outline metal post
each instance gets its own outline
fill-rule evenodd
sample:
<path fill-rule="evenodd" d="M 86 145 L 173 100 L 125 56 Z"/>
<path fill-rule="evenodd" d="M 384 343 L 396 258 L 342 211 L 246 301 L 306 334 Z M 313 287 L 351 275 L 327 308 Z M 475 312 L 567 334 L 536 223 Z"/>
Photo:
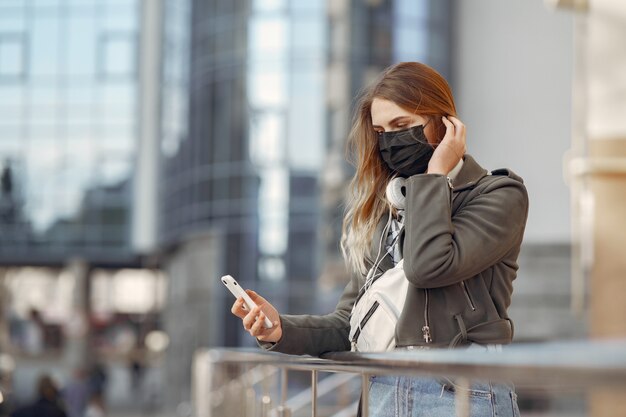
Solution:
<path fill-rule="evenodd" d="M 455 413 L 456 417 L 469 417 L 470 406 L 469 401 L 469 397 L 470 381 L 466 378 L 459 378 L 455 381 L 455 385 L 457 386 L 455 394 Z"/>
<path fill-rule="evenodd" d="M 269 412 L 271 408 L 271 397 L 268 395 L 263 395 L 261 399 L 261 416 L 263 417 L 267 417 L 269 416 Z"/>
<path fill-rule="evenodd" d="M 288 391 L 288 369 L 284 367 L 281 371 L 281 384 L 282 382 L 281 391 L 281 401 L 280 405 L 276 409 L 277 417 L 291 417 L 291 410 L 286 406 L 287 401 Z"/>
<path fill-rule="evenodd" d="M 284 408 L 286 405 L 287 398 L 288 392 L 288 370 L 287 368 L 283 368 L 281 372 L 281 378 L 282 382 L 281 391 L 281 404 Z"/>
<path fill-rule="evenodd" d="M 272 388 L 275 384 L 273 369 L 267 366 L 260 367 L 262 377 L 261 381 L 262 389 L 262 394 L 260 399 L 261 407 L 261 417 L 268 417 L 271 407 L 272 401 L 271 394 Z"/>
<path fill-rule="evenodd" d="M 255 417 L 256 413 L 256 393 L 253 387 L 249 387 L 245 389 L 245 395 L 246 413 L 245 413 L 247 417 Z"/>
<path fill-rule="evenodd" d="M 281 373 L 281 398 L 280 405 L 276 409 L 277 417 L 291 417 L 291 411 L 286 405 L 288 393 L 288 368 L 282 368 Z"/>
<path fill-rule="evenodd" d="M 362 414 L 361 412 L 362 417 L 369 417 L 369 374 L 363 372 L 362 377 L 362 391 L 361 402 Z"/>
<path fill-rule="evenodd" d="M 311 399 L 312 407 L 312 417 L 316 417 L 317 413 L 317 370 L 312 370 L 311 373 L 311 385 L 312 401 Z"/>
<path fill-rule="evenodd" d="M 277 417 L 291 417 L 292 414 L 290 409 L 286 407 L 281 405 L 281 406 L 276 407 Z"/>

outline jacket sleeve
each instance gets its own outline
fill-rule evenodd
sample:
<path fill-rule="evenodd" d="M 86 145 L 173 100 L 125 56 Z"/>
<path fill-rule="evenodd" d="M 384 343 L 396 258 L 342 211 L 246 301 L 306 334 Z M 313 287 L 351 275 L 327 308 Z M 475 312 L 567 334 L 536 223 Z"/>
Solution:
<path fill-rule="evenodd" d="M 403 250 L 405 275 L 410 282 L 417 288 L 435 288 L 454 284 L 474 276 L 494 264 L 521 240 L 526 221 L 528 208 L 528 196 L 523 183 L 506 176 L 492 177 L 484 188 L 452 216 L 451 211 L 451 203 L 452 193 L 445 176 L 437 174 L 420 174 L 408 178 L 407 185 L 406 231 Z"/>
<path fill-rule="evenodd" d="M 334 312 L 326 315 L 280 315 L 283 334 L 281 339 L 275 343 L 259 342 L 260 346 L 267 350 L 290 354 L 318 356 L 324 353 L 350 350 L 349 336 L 350 324 L 350 314 L 359 289 L 358 278 L 354 275 L 345 288 Z"/>

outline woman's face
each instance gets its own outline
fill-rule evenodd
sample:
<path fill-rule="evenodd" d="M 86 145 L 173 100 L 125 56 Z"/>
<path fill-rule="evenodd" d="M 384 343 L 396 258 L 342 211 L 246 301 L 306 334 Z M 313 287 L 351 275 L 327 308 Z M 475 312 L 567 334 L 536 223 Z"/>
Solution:
<path fill-rule="evenodd" d="M 414 126 L 426 124 L 429 119 L 418 114 L 413 114 L 402 108 L 392 101 L 377 97 L 373 99 L 370 110 L 372 122 L 374 130 L 378 133 L 393 131 L 404 130 Z M 436 144 L 435 136 L 433 132 L 433 123 L 429 123 L 424 130 L 429 143 Z"/>

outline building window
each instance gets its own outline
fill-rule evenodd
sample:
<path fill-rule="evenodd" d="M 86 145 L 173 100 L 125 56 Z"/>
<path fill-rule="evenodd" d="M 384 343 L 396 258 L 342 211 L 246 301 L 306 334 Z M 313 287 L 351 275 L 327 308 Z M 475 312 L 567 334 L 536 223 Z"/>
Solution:
<path fill-rule="evenodd" d="M 25 72 L 25 35 L 18 33 L 0 33 L 0 80 L 7 79 L 13 80 L 24 77 Z"/>
<path fill-rule="evenodd" d="M 106 81 L 114 81 L 127 80 L 135 77 L 136 71 L 136 55 L 135 50 L 136 38 L 134 34 L 130 33 L 107 33 L 101 36 L 99 43 L 98 66 L 98 72 L 101 80 Z"/>

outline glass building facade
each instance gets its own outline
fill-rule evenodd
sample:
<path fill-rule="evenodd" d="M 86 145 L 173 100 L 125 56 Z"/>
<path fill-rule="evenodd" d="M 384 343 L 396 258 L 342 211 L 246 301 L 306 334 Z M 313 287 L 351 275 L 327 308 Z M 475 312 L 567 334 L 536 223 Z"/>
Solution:
<path fill-rule="evenodd" d="M 320 307 L 314 298 L 300 295 L 316 293 L 317 277 L 326 274 L 328 262 L 340 263 L 339 242 L 343 195 L 351 171 L 343 155 L 354 96 L 384 67 L 402 60 L 418 60 L 431 64 L 446 75 L 448 62 L 448 27 L 445 13 L 447 2 L 421 1 L 376 1 L 200 0 L 164 1 L 164 29 L 159 236 L 161 246 L 175 248 L 203 233 L 212 233 L 218 239 L 218 265 L 206 265 L 218 274 L 231 274 L 245 284 L 280 290 L 278 305 L 291 312 L 310 312 Z M 225 331 L 222 343 L 238 345 L 240 331 Z M 335 285 L 346 278 L 345 273 L 333 281 Z"/>
<path fill-rule="evenodd" d="M 131 258 L 130 235 L 133 162 L 136 154 L 138 38 L 141 5 L 135 0 L 40 0 L 34 1 L 8 0 L 0 2 L 0 161 L 2 172 L 2 189 L 0 197 L 0 262 L 7 264 L 61 264 L 70 257 L 80 257 L 90 262 L 125 261 Z"/>
<path fill-rule="evenodd" d="M 135 0 L 0 0 L 0 330 L 1 350 L 15 359 L 13 399 L 18 402 L 28 401 L 36 376 L 44 369 L 56 367 L 60 382 L 72 376 L 72 370 L 100 360 L 112 370 L 117 364 L 107 361 L 111 354 L 123 357 L 133 348 L 138 356 L 148 351 L 147 334 L 159 330 L 166 283 L 155 262 L 146 269 L 137 247 L 135 225 L 149 217 L 138 206 L 142 182 L 137 180 L 147 148 L 150 117 L 146 116 L 146 79 L 161 72 L 159 66 L 146 65 L 146 33 L 160 33 L 160 23 L 146 17 L 158 2 Z M 132 390 L 123 369 L 115 369 L 108 397 L 112 404 L 124 403 Z"/>
<path fill-rule="evenodd" d="M 348 277 L 339 250 L 344 195 L 353 170 L 345 161 L 345 146 L 355 96 L 373 77 L 390 64 L 403 60 L 419 60 L 432 65 L 447 76 L 449 62 L 447 1 L 361 0 L 306 1 L 290 0 L 164 0 L 159 213 L 159 241 L 163 255 L 162 264 L 170 279 L 164 324 L 172 342 L 168 349 L 167 377 L 177 389 L 169 394 L 172 403 L 188 400 L 190 393 L 190 359 L 195 349 L 207 346 L 238 346 L 255 344 L 230 311 L 232 298 L 219 282 L 219 276 L 230 273 L 243 285 L 267 296 L 280 312 L 322 314 L 332 310 Z"/>

